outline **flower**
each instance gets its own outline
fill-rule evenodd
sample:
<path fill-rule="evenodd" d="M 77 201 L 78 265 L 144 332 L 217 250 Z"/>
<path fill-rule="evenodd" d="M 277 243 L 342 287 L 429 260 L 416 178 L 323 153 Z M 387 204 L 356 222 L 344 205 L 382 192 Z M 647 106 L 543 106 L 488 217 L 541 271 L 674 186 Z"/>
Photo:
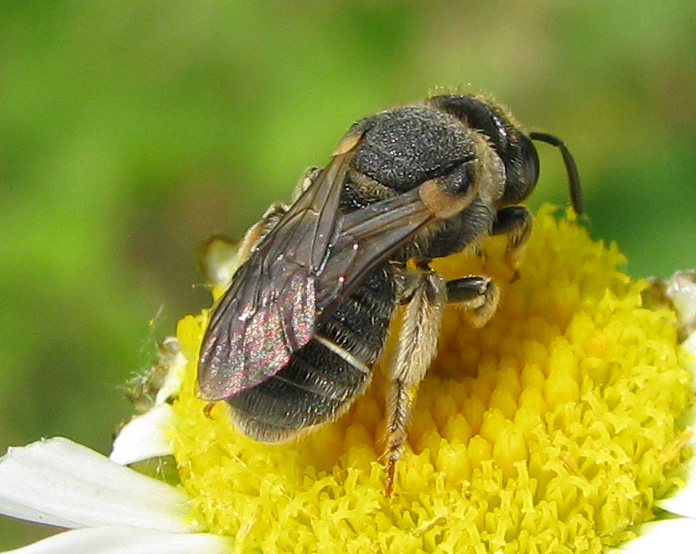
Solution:
<path fill-rule="evenodd" d="M 438 356 L 420 388 L 409 431 L 407 451 L 397 466 L 396 494 L 389 499 L 383 496 L 385 474 L 379 459 L 385 383 L 378 365 L 370 388 L 343 417 L 284 445 L 265 445 L 246 438 L 234 429 L 220 402 L 207 417 L 194 393 L 197 354 L 208 314 L 183 317 L 176 331 L 180 347 L 167 354 L 169 377 L 150 410 L 124 427 L 111 456 L 122 463 L 173 453 L 181 483 L 177 489 L 101 458 L 87 483 L 65 470 L 70 487 L 33 487 L 47 499 L 59 496 L 68 507 L 83 489 L 99 500 L 98 488 L 135 491 L 130 506 L 146 512 L 140 532 L 212 541 L 233 537 L 235 552 L 560 552 L 653 552 L 652 540 L 665 544 L 692 544 L 696 536 L 696 483 L 691 452 L 694 358 L 678 345 L 674 311 L 642 307 L 646 281 L 632 281 L 617 268 L 626 261 L 615 246 L 593 242 L 571 214 L 557 222 L 549 208 L 541 209 L 517 279 L 503 261 L 505 244 L 499 236 L 488 240 L 484 256 L 464 254 L 437 261 L 436 268 L 450 278 L 474 273 L 493 276 L 501 291 L 500 308 L 483 329 L 473 329 L 455 306 L 446 309 Z M 17 506 L 34 505 L 34 491 L 21 489 L 21 482 L 52 483 L 47 469 L 36 472 L 22 459 L 53 458 L 48 441 L 13 451 L 0 461 L 0 499 L 8 498 L 3 474 L 19 484 L 10 499 L 13 512 L 0 502 L 0 512 L 63 526 L 93 525 L 97 534 L 134 524 L 121 508 L 105 520 L 65 516 L 71 509 L 40 507 L 40 517 Z M 99 456 L 73 444 L 56 465 L 76 469 L 95 463 Z M 233 551 L 230 542 L 194 547 L 196 552 Z M 688 312 L 690 287 L 680 286 L 680 314 Z M 696 354 L 696 334 L 683 343 Z M 41 542 L 67 540 L 81 529 Z M 152 551 L 178 551 L 158 544 Z"/>
<path fill-rule="evenodd" d="M 63 554 L 107 552 L 117 554 L 132 554 L 144 552 L 221 554 L 230 551 L 231 541 L 227 538 L 202 532 L 203 528 L 188 518 L 190 498 L 182 490 L 124 467 L 89 449 L 63 438 L 54 438 L 34 443 L 22 448 L 12 448 L 0 460 L 0 514 L 39 523 L 74 529 L 12 552 L 19 554 Z"/>
<path fill-rule="evenodd" d="M 465 254 L 438 261 L 437 268 L 450 278 L 474 273 L 493 276 L 501 289 L 500 309 L 486 327 L 477 330 L 463 322 L 463 315 L 455 306 L 446 311 L 439 356 L 421 386 L 408 437 L 411 449 L 398 464 L 397 496 L 384 498 L 384 472 L 381 463 L 380 424 L 384 419 L 384 380 L 378 367 L 370 390 L 340 419 L 286 445 L 263 445 L 236 433 L 220 403 L 207 419 L 194 392 L 195 358 L 207 320 L 205 316 L 182 319 L 177 332 L 186 358 L 190 360 L 174 410 L 177 415 L 174 450 L 183 484 L 194 498 L 193 511 L 214 532 L 235 535 L 239 551 L 283 552 L 299 549 L 327 551 L 429 551 L 532 552 L 597 551 L 636 536 L 636 526 L 655 518 L 656 502 L 684 484 L 678 469 L 688 454 L 683 448 L 690 432 L 675 420 L 691 405 L 691 375 L 677 346 L 673 314 L 641 308 L 641 293 L 647 283 L 632 281 L 616 267 L 626 261 L 616 247 L 592 242 L 572 218 L 558 223 L 545 208 L 537 219 L 517 281 L 503 261 L 504 240 L 493 239 L 484 258 Z"/>

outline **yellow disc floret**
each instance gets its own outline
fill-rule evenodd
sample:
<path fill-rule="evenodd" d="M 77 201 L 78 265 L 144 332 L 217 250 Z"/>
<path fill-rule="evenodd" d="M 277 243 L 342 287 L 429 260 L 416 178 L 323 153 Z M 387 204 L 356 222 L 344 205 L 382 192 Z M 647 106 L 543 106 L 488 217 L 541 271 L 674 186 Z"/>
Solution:
<path fill-rule="evenodd" d="M 599 552 L 632 536 L 632 526 L 654 518 L 653 503 L 681 484 L 677 469 L 687 454 L 682 448 L 685 431 L 675 422 L 691 403 L 690 377 L 677 343 L 672 313 L 641 308 L 640 293 L 645 283 L 632 281 L 616 267 L 626 261 L 616 247 L 593 242 L 571 216 L 558 222 L 545 207 L 536 219 L 524 261 L 515 275 L 504 262 L 505 240 L 489 238 L 484 255 L 460 254 L 432 264 L 448 278 L 482 274 L 493 277 L 501 291 L 500 308 L 488 324 L 479 330 L 466 323 L 466 314 L 456 307 L 446 308 L 438 356 L 421 385 L 409 429 L 407 451 L 399 462 L 394 497 L 384 498 L 385 472 L 380 462 L 385 386 L 381 368 L 376 366 L 371 387 L 340 420 L 321 427 L 288 444 L 266 445 L 249 439 L 235 431 L 221 401 L 206 418 L 204 402 L 194 397 L 197 355 L 206 320 L 205 315 L 181 319 L 177 333 L 189 362 L 180 395 L 174 406 L 178 419 L 175 435 L 176 458 L 182 483 L 194 499 L 191 516 L 213 532 L 235 537 L 235 552 L 463 552 L 542 553 Z"/>

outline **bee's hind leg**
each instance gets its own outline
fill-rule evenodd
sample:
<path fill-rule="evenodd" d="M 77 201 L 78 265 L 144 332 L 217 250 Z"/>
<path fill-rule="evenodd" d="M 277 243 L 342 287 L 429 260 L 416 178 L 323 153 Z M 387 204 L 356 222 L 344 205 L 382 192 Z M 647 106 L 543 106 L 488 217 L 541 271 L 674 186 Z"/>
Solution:
<path fill-rule="evenodd" d="M 406 305 L 397 340 L 396 351 L 389 360 L 387 366 L 387 375 L 390 380 L 387 403 L 388 409 L 384 452 L 382 457 L 387 469 L 385 496 L 393 494 L 396 465 L 402 454 L 407 435 L 406 430 L 418 387 L 437 352 L 443 310 L 445 303 L 455 303 L 464 308 L 471 325 L 482 326 L 492 317 L 497 307 L 499 295 L 497 287 L 489 277 L 471 276 L 446 282 L 442 275 L 425 267 L 405 272 L 400 301 Z"/>
<path fill-rule="evenodd" d="M 389 389 L 387 402 L 388 408 L 384 453 L 382 457 L 387 467 L 387 475 L 385 487 L 385 495 L 390 497 L 393 492 L 396 464 L 403 452 L 403 445 L 407 437 L 406 429 L 415 398 L 418 385 L 423 378 L 436 353 L 441 324 L 443 307 L 447 300 L 446 284 L 443 276 L 431 270 L 417 269 L 408 272 L 405 276 L 405 286 L 400 295 L 402 303 L 406 304 L 400 329 L 395 353 L 388 363 L 387 374 L 391 382 Z"/>
<path fill-rule="evenodd" d="M 212 236 L 201 245 L 199 256 L 199 266 L 206 282 L 211 285 L 221 286 L 225 288 L 229 287 L 236 271 L 249 257 L 254 250 L 276 225 L 288 210 L 288 206 L 279 202 L 271 204 L 260 220 L 250 227 L 239 242 L 233 241 L 221 236 Z"/>
<path fill-rule="evenodd" d="M 260 220 L 251 227 L 245 234 L 239 246 L 237 256 L 240 261 L 240 266 L 249 257 L 251 253 L 272 230 L 288 210 L 291 204 L 295 202 L 311 185 L 321 173 L 322 169 L 315 167 L 309 167 L 297 183 L 293 192 L 290 205 L 287 205 L 280 202 L 276 202 L 270 205 Z"/>
<path fill-rule="evenodd" d="M 291 197 L 291 203 L 293 203 L 304 193 L 319 176 L 323 169 L 315 166 L 311 166 L 305 170 L 303 175 L 296 184 Z"/>

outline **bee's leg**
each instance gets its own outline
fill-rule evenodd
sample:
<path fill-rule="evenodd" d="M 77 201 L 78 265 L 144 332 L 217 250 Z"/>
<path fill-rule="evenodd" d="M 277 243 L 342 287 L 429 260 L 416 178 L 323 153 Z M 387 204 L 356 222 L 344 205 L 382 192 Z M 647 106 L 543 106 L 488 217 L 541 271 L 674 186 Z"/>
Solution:
<path fill-rule="evenodd" d="M 387 476 L 384 495 L 389 496 L 393 493 L 396 463 L 401 456 L 406 438 L 406 428 L 416 394 L 416 390 L 436 353 L 441 324 L 443 307 L 447 300 L 446 284 L 443 275 L 430 270 L 419 269 L 408 272 L 405 276 L 403 289 L 400 293 L 400 300 L 406 304 L 398 339 L 395 355 L 391 358 L 387 371 L 391 383 L 388 395 L 388 411 L 384 453 L 383 458 L 387 467 Z"/>
<path fill-rule="evenodd" d="M 270 232 L 282 217 L 289 210 L 289 205 L 278 202 L 271 204 L 262 217 L 262 219 L 252 226 L 245 234 L 239 246 L 238 257 L 240 260 L 240 264 L 244 262 L 255 248 Z M 291 198 L 291 204 L 295 202 L 301 195 L 316 179 L 320 174 L 323 168 L 309 167 L 305 172 L 296 185 Z"/>
<path fill-rule="evenodd" d="M 261 220 L 248 229 L 239 245 L 237 253 L 237 260 L 239 265 L 245 262 L 253 251 L 275 226 L 282 217 L 289 210 L 289 205 L 277 202 L 270 205 L 263 215 Z M 305 172 L 296 185 L 292 196 L 291 203 L 294 203 L 299 197 L 314 181 L 320 174 L 323 168 L 309 167 Z"/>
<path fill-rule="evenodd" d="M 469 276 L 469 277 L 452 280 L 447 282 L 447 302 L 456 304 L 465 309 L 464 313 L 468 323 L 477 328 L 481 327 L 487 323 L 494 314 L 497 308 L 499 299 L 499 290 L 491 278 L 483 276 Z"/>
<path fill-rule="evenodd" d="M 205 279 L 208 284 L 228 287 L 237 269 L 243 264 L 258 245 L 269 233 L 287 211 L 289 206 L 278 202 L 272 204 L 266 211 L 260 220 L 247 230 L 241 241 L 237 242 L 218 236 L 211 237 L 202 245 L 199 256 L 199 266 Z"/>
<path fill-rule="evenodd" d="M 322 168 L 313 166 L 307 168 L 307 169 L 294 188 L 291 198 L 291 204 L 295 202 L 309 187 L 317 178 L 321 174 Z"/>
<path fill-rule="evenodd" d="M 495 221 L 492 228 L 491 235 L 506 235 L 508 241 L 505 259 L 507 265 L 517 273 L 517 269 L 522 261 L 525 247 L 531 233 L 532 223 L 532 217 L 528 210 L 522 206 L 512 206 L 501 209 L 497 212 Z"/>
<path fill-rule="evenodd" d="M 253 251 L 258 245 L 270 232 L 289 208 L 288 206 L 279 202 L 271 204 L 260 220 L 247 230 L 239 245 L 237 256 L 240 265 L 245 262 Z"/>

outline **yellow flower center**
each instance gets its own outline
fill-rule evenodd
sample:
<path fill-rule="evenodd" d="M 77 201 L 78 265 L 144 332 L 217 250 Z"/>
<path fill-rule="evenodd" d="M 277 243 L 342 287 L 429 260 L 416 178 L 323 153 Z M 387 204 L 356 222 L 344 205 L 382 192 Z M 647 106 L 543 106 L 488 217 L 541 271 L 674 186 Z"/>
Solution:
<path fill-rule="evenodd" d="M 174 405 L 179 420 L 175 432 L 175 453 L 183 485 L 194 498 L 192 516 L 215 533 L 236 536 L 236 552 L 289 552 L 596 552 L 632 537 L 631 526 L 653 518 L 654 502 L 682 483 L 675 471 L 687 454 L 682 449 L 685 433 L 675 422 L 691 403 L 689 373 L 677 343 L 672 313 L 641 308 L 640 293 L 645 283 L 632 281 L 616 267 L 626 261 L 615 246 L 592 242 L 571 216 L 557 223 L 548 207 L 541 210 L 516 281 L 503 261 L 505 242 L 494 237 L 486 243 L 486 256 L 462 254 L 438 261 L 434 266 L 449 278 L 480 274 L 492 276 L 501 290 L 500 308 L 483 329 L 469 327 L 460 309 L 446 308 L 438 357 L 421 385 L 409 430 L 407 450 L 398 466 L 394 498 L 384 498 L 385 472 L 379 461 L 385 406 L 385 382 L 378 364 L 369 391 L 357 400 L 346 415 L 287 444 L 267 445 L 249 439 L 235 431 L 221 402 L 213 408 L 210 419 L 203 414 L 204 403 L 193 396 L 197 355 L 206 321 L 206 315 L 181 319 L 177 333 L 189 362 L 181 393 Z"/>

